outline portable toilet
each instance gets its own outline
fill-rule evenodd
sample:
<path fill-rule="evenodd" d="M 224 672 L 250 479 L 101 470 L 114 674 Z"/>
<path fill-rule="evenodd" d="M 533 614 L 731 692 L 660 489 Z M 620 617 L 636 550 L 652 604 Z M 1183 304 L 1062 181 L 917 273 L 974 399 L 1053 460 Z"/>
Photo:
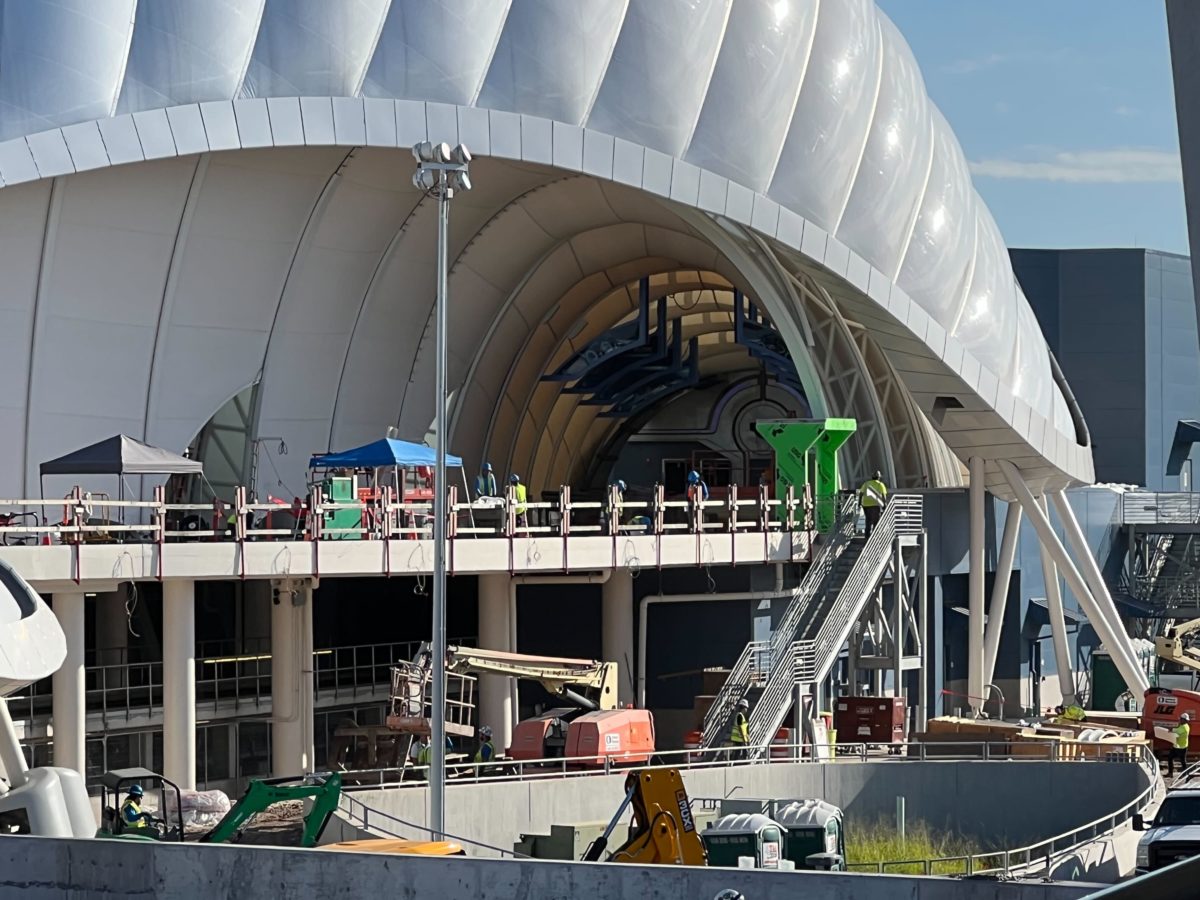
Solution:
<path fill-rule="evenodd" d="M 786 857 L 794 862 L 797 869 L 845 870 L 845 849 L 842 811 L 837 807 L 822 800 L 808 799 L 780 803 L 775 812 L 775 818 L 786 834 Z"/>
<path fill-rule="evenodd" d="M 709 866 L 738 868 L 740 856 L 753 858 L 755 868 L 778 869 L 784 850 L 784 831 L 779 823 L 762 814 L 735 813 L 723 817 L 708 827 L 701 835 L 707 853 Z"/>

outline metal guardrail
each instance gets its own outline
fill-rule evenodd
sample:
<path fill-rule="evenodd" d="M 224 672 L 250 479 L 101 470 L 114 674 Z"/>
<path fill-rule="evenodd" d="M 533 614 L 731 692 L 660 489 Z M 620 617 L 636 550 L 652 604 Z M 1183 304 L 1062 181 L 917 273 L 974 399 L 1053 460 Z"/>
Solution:
<path fill-rule="evenodd" d="M 432 500 L 398 501 L 392 488 L 383 488 L 375 498 L 338 503 L 325 500 L 316 487 L 308 498 L 289 505 L 249 502 L 246 487 L 237 487 L 234 503 L 167 503 L 161 485 L 151 501 L 117 500 L 84 492 L 79 486 L 63 499 L 0 499 L 0 544 L 120 542 L 148 544 L 200 540 L 356 540 L 433 539 Z M 449 486 L 448 538 L 644 534 L 813 530 L 813 501 L 809 492 L 773 498 L 766 486 L 740 492 L 736 485 L 723 489 L 724 497 L 702 501 L 668 499 L 663 485 L 654 486 L 649 500 L 626 500 L 613 493 L 603 501 L 572 501 L 570 486 L 559 487 L 556 501 L 518 501 L 511 489 L 506 496 L 461 503 L 457 487 Z M 335 512 L 357 511 L 357 521 L 351 526 L 329 526 Z M 475 517 L 494 521 L 489 525 L 476 525 Z M 273 527 L 277 516 L 288 527 Z"/>
<path fill-rule="evenodd" d="M 1025 846 L 966 855 L 847 864 L 849 869 L 882 873 L 916 869 L 926 875 L 1033 875 L 1052 872 L 1055 861 L 1114 830 L 1154 800 L 1162 786 L 1153 752 L 1143 744 L 1098 743 L 1073 746 L 1073 752 L 1094 750 L 1094 755 L 1062 759 L 1063 748 L 1057 742 L 1021 742 L 1016 753 L 1011 742 L 951 742 L 869 745 L 860 743 L 829 745 L 773 743 L 757 747 L 768 751 L 759 758 L 735 762 L 728 761 L 729 747 L 660 752 L 646 768 L 674 768 L 688 770 L 731 766 L 758 766 L 785 763 L 858 764 L 865 762 L 900 765 L 913 762 L 1005 761 L 1014 763 L 1055 761 L 1064 764 L 1096 765 L 1138 763 L 1148 776 L 1149 784 L 1137 797 L 1112 813 L 1073 829 Z M 551 759 L 448 765 L 447 776 L 455 785 L 604 776 L 626 771 L 622 765 L 584 768 L 585 759 Z M 404 821 L 372 808 L 352 796 L 352 792 L 378 788 L 409 789 L 427 786 L 426 780 L 386 781 L 400 771 L 395 768 L 346 772 L 343 778 L 354 782 L 343 791 L 351 821 L 373 831 L 397 837 L 411 837 L 414 832 L 431 834 L 424 825 Z M 511 855 L 510 851 L 468 841 L 478 846 Z M 410 830 L 406 833 L 387 830 L 392 823 Z M 959 862 L 962 870 L 937 872 Z M 373 774 L 381 778 L 375 785 L 365 781 Z M 1030 753 L 1033 748 L 1045 748 L 1044 756 Z"/>
<path fill-rule="evenodd" d="M 859 506 L 857 496 L 842 497 L 834 529 L 815 552 L 808 570 L 795 591 L 769 642 L 750 642 L 745 646 L 705 716 L 702 725 L 703 743 L 707 748 L 718 745 L 728 733 L 729 723 L 738 702 L 745 697 L 752 687 L 767 683 L 778 659 L 786 666 L 790 664 L 787 659 L 801 617 L 808 604 L 817 600 L 839 556 L 853 536 Z"/>
<path fill-rule="evenodd" d="M 1126 492 L 1121 499 L 1121 509 L 1122 523 L 1128 525 L 1193 525 L 1200 524 L 1200 492 Z"/>
<path fill-rule="evenodd" d="M 1097 761 L 1138 762 L 1148 777 L 1148 786 L 1135 798 L 1113 812 L 1073 829 L 1025 846 L 1001 850 L 923 860 L 900 860 L 870 863 L 848 864 L 848 869 L 885 873 L 921 867 L 921 874 L 951 874 L 1032 877 L 1040 875 L 1049 878 L 1056 863 L 1084 846 L 1112 832 L 1150 804 L 1165 790 L 1159 774 L 1158 763 L 1151 748 L 1144 745 L 1128 745 L 1125 751 L 1136 750 L 1135 759 L 1114 759 L 1097 757 Z M 936 872 L 937 867 L 959 862 L 963 863 L 963 871 L 958 873 Z M 1096 744 L 1097 749 L 1114 745 Z"/>
<path fill-rule="evenodd" d="M 414 658 L 422 643 L 418 641 L 341 646 L 317 649 L 313 653 L 314 698 L 336 704 L 371 698 L 385 702 L 391 687 L 391 668 L 398 662 Z M 120 725 L 140 716 L 150 717 L 162 708 L 163 690 L 162 661 L 85 666 L 85 707 L 88 715 L 99 714 L 103 726 Z M 212 656 L 196 655 L 196 699 L 202 703 L 211 703 L 218 709 L 242 710 L 245 705 L 258 706 L 271 698 L 271 656 L 269 652 Z M 7 698 L 15 719 L 31 722 L 49 716 L 51 701 L 49 678 L 35 683 L 28 693 Z M 475 638 L 455 638 L 455 644 L 472 645 Z"/>

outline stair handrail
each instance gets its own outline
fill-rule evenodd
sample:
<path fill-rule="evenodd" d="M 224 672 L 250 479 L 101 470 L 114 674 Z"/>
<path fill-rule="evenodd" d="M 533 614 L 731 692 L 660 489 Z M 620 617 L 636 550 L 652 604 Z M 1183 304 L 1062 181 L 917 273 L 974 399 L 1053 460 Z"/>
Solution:
<path fill-rule="evenodd" d="M 795 637 L 795 630 L 807 603 L 820 595 L 836 560 L 853 536 L 858 506 L 858 498 L 852 494 L 843 499 L 834 528 L 816 551 L 806 574 L 792 594 L 787 607 L 765 651 L 768 679 L 787 653 Z M 720 742 L 738 702 L 745 697 L 752 683 L 751 676 L 755 671 L 755 662 L 763 659 L 764 648 L 761 642 L 750 642 L 745 647 L 705 715 L 702 725 L 702 745 L 709 748 Z"/>
<path fill-rule="evenodd" d="M 783 652 L 771 652 L 778 664 L 772 666 L 768 682 L 749 719 L 750 745 L 760 748 L 768 743 L 766 738 L 780 727 L 790 707 L 790 698 L 796 682 L 809 683 L 820 681 L 833 664 L 870 595 L 885 571 L 896 535 L 919 533 L 923 528 L 923 500 L 917 495 L 897 495 L 888 503 L 845 581 L 839 589 L 814 639 L 793 641 Z"/>

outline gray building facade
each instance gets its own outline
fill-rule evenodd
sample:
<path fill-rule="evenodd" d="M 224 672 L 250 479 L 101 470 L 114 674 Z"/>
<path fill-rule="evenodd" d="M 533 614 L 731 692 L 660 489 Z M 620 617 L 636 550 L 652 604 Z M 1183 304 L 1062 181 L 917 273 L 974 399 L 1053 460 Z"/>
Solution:
<path fill-rule="evenodd" d="M 1077 396 L 1091 432 L 1097 482 L 1136 484 L 1155 490 L 1180 490 L 1180 479 L 1163 474 L 1178 420 L 1200 418 L 1200 343 L 1190 261 L 1187 257 L 1141 249 L 1047 250 L 1011 250 L 1013 268 L 1062 369 Z"/>

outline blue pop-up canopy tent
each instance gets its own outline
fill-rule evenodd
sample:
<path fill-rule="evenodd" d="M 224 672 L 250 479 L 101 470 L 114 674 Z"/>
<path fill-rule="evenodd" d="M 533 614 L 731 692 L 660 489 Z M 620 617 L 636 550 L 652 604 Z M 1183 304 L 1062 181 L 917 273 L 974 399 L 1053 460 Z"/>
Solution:
<path fill-rule="evenodd" d="M 340 452 L 313 455 L 308 468 L 366 468 L 434 466 L 436 462 L 434 448 L 393 438 L 383 438 L 357 448 Z M 446 463 L 448 467 L 462 467 L 462 458 L 446 453 Z"/>

